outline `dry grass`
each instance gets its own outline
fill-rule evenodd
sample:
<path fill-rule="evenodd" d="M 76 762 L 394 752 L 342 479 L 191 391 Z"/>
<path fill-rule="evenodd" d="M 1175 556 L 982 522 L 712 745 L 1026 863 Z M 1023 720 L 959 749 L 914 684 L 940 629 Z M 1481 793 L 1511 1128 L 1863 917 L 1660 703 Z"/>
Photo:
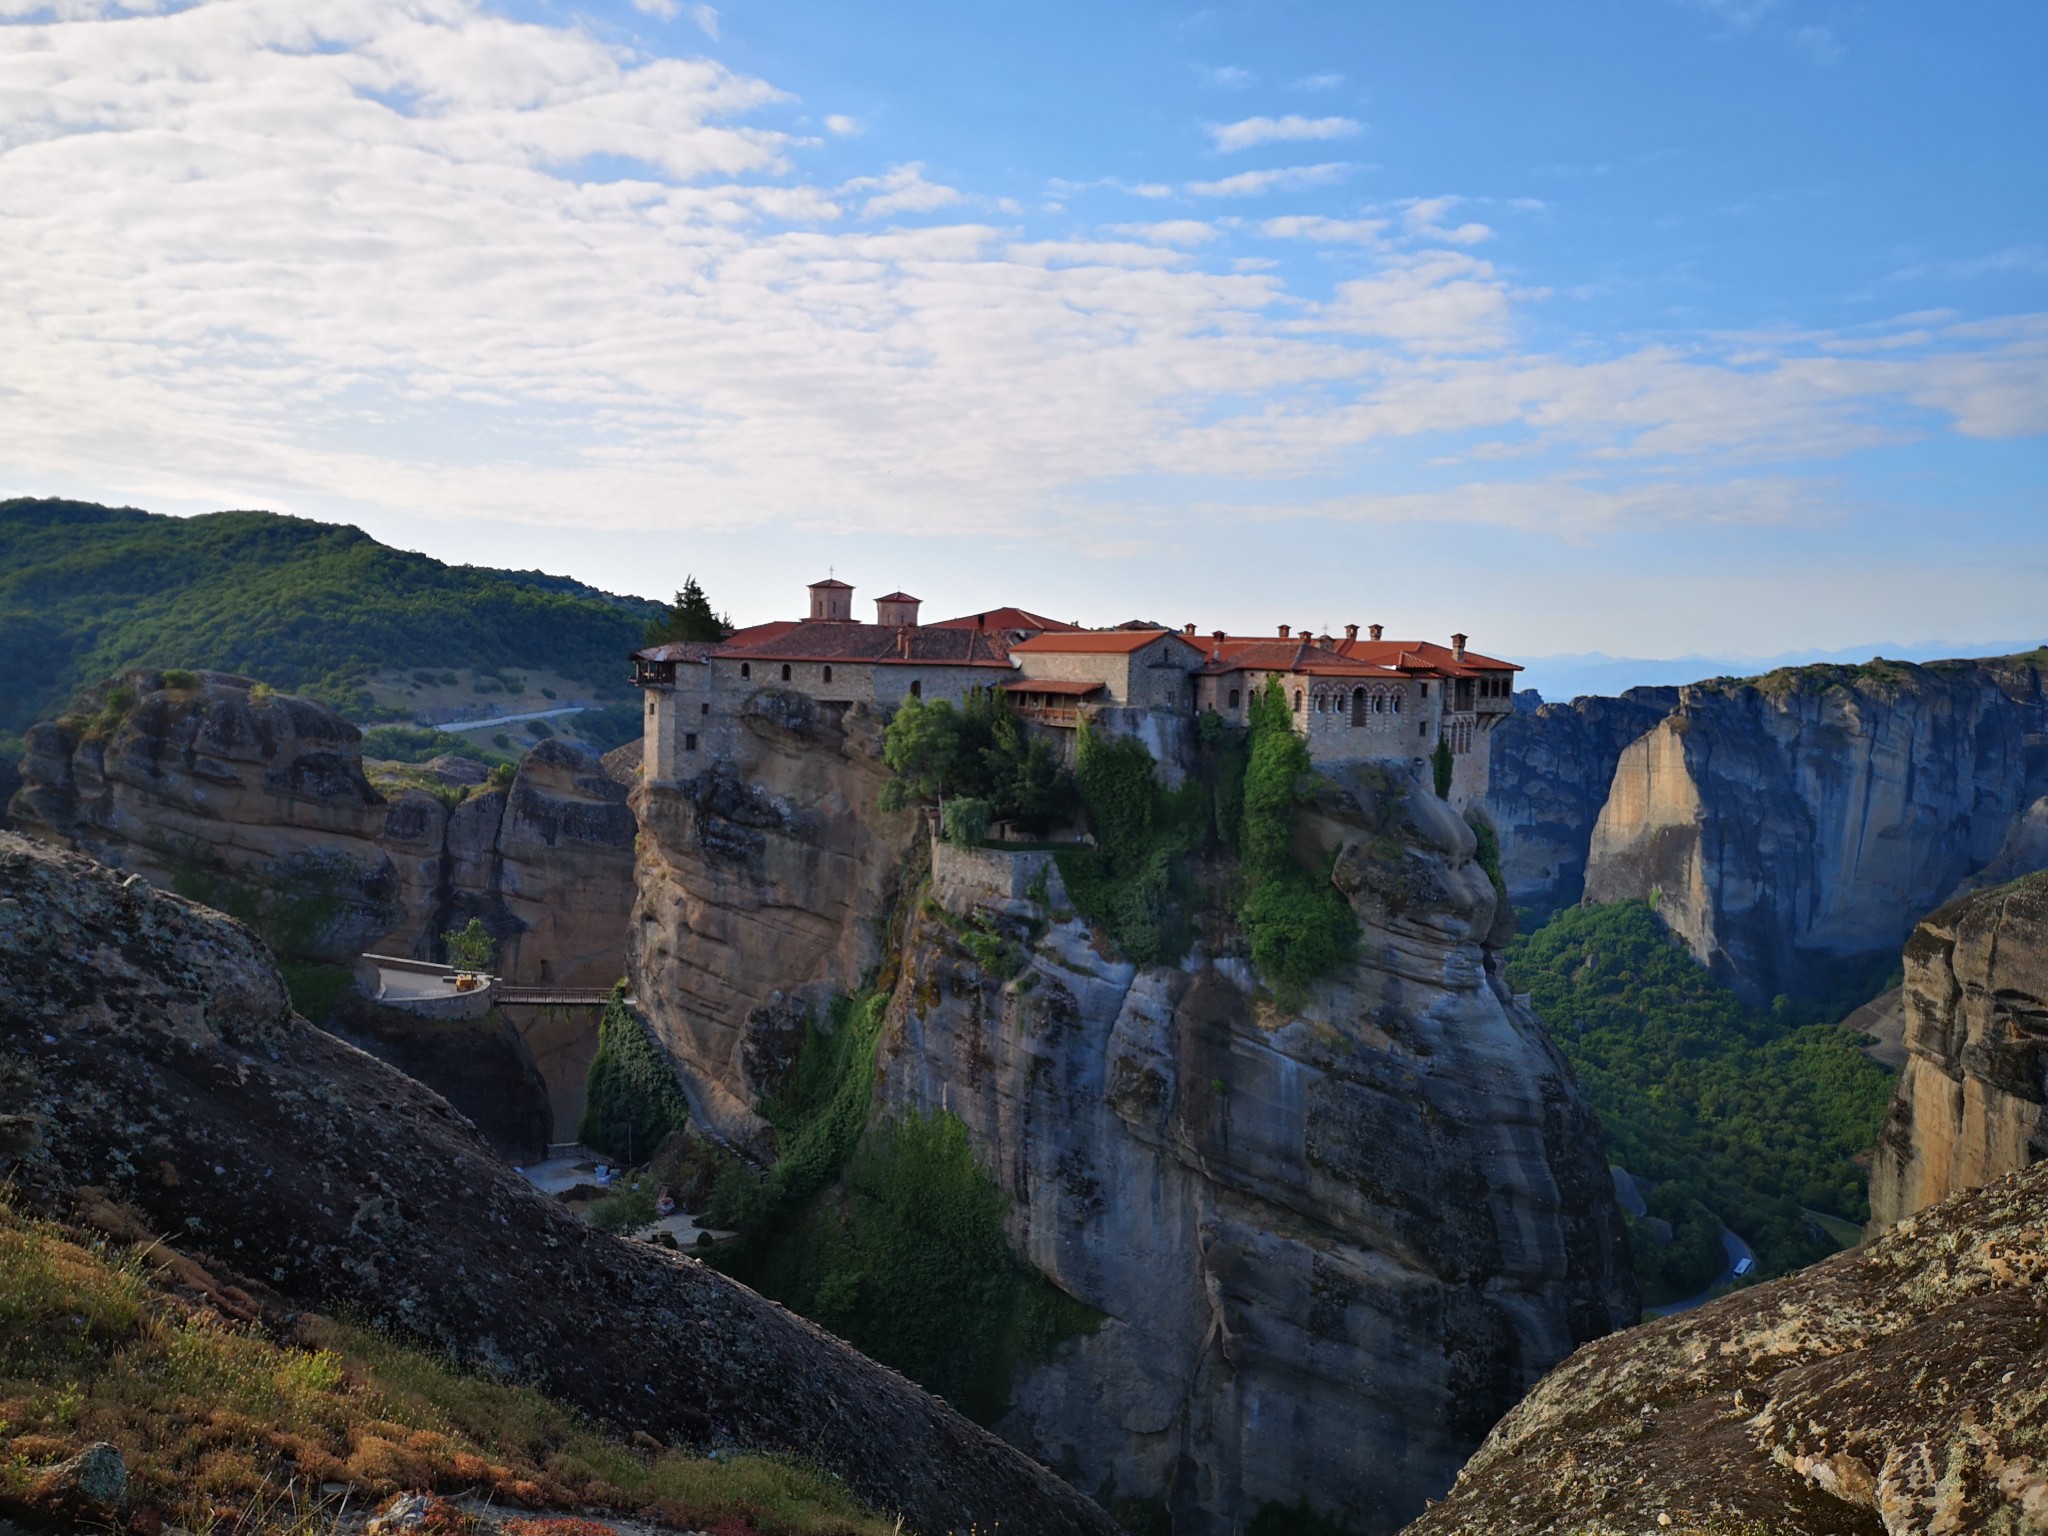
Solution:
<path fill-rule="evenodd" d="M 0 1207 L 0 1503 L 19 1505 L 39 1470 L 98 1439 L 120 1447 L 130 1471 L 130 1528 L 146 1533 L 167 1522 L 198 1532 L 313 1532 L 332 1524 L 321 1484 L 347 1484 L 356 1502 L 414 1490 L 470 1495 L 535 1510 L 584 1508 L 646 1514 L 667 1524 L 759 1536 L 889 1536 L 897 1526 L 868 1513 L 829 1475 L 771 1458 L 644 1451 L 622 1444 L 537 1392 L 478 1377 L 367 1328 L 326 1318 L 302 1317 L 295 1338 L 283 1340 L 186 1295 L 211 1288 L 203 1271 L 167 1249 L 116 1244 Z"/>

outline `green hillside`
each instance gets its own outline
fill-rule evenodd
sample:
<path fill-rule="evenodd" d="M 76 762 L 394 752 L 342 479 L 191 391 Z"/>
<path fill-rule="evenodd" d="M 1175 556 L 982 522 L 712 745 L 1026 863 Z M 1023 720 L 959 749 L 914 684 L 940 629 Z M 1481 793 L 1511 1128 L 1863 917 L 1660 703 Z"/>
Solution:
<path fill-rule="evenodd" d="M 1751 1010 L 1693 958 L 1646 902 L 1628 901 L 1566 909 L 1533 933 L 1517 937 L 1505 955 L 1508 983 L 1525 993 L 1566 1055 L 1605 1129 L 1610 1159 L 1658 1185 L 1650 1213 L 1672 1223 L 1679 1239 L 1664 1249 L 1637 1233 L 1637 1267 L 1651 1301 L 1670 1300 L 1707 1284 L 1723 1264 L 1714 1220 L 1724 1222 L 1756 1248 L 1760 1278 L 1812 1263 L 1838 1246 L 1811 1212 L 1858 1226 L 1867 1219 L 1865 1154 L 1874 1142 L 1892 1088 L 1890 1074 L 1860 1053 L 1857 1037 L 1828 1021 L 1847 1011 L 1840 1003 Z"/>
<path fill-rule="evenodd" d="M 326 700 L 359 719 L 378 714 L 365 683 L 372 673 L 417 668 L 498 674 L 507 669 L 535 669 L 582 684 L 592 695 L 623 695 L 625 662 L 661 605 L 613 596 L 550 574 L 455 566 L 384 546 L 356 528 L 257 511 L 230 511 L 184 519 L 65 500 L 0 500 L 0 675 L 0 754 L 10 756 L 26 726 L 56 714 L 79 688 L 128 667 L 142 665 L 230 670 Z"/>

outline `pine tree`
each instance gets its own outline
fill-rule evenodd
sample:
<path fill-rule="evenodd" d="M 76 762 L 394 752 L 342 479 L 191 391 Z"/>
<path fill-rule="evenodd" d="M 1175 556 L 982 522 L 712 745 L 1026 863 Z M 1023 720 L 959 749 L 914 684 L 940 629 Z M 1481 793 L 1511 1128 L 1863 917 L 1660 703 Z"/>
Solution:
<path fill-rule="evenodd" d="M 650 646 L 674 642 L 697 641 L 717 642 L 727 638 L 732 629 L 729 617 L 714 612 L 703 590 L 693 576 L 689 576 L 673 602 L 660 619 L 649 625 L 644 642 Z"/>

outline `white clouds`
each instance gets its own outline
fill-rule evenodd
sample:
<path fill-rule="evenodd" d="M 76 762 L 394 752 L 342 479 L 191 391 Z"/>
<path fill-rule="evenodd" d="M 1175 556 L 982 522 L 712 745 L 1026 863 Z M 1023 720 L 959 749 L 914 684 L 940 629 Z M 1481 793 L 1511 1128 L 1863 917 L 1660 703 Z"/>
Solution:
<path fill-rule="evenodd" d="M 1150 223 L 1111 225 L 1111 232 L 1143 240 L 1172 245 L 1203 245 L 1218 238 L 1219 231 L 1211 224 L 1194 220 L 1176 220 Z"/>
<path fill-rule="evenodd" d="M 1201 73 L 1205 83 L 1217 88 L 1232 90 L 1243 90 L 1255 83 L 1256 77 L 1250 72 L 1235 66 L 1219 66 L 1204 69 Z"/>
<path fill-rule="evenodd" d="M 844 114 L 829 114 L 824 120 L 827 130 L 835 136 L 844 137 L 857 137 L 864 131 L 864 125 L 860 120 Z"/>
<path fill-rule="evenodd" d="M 1351 169 L 1350 163 L 1339 162 L 1246 172 L 1217 180 L 1188 183 L 1185 190 L 1192 195 L 1200 197 L 1230 197 L 1257 196 L 1276 191 L 1291 191 L 1329 184 L 1344 178 Z"/>
<path fill-rule="evenodd" d="M 227 505 L 321 494 L 425 514 L 604 526 L 951 529 L 962 505 L 1028 521 L 1121 477 L 1206 478 L 1218 488 L 1327 470 L 1364 447 L 1408 441 L 1455 462 L 1494 457 L 1464 516 L 1488 517 L 1506 454 L 1540 450 L 1604 473 L 1830 454 L 1933 429 L 2006 437 L 2046 428 L 2048 334 L 1926 317 L 1853 336 L 1699 337 L 1616 356 L 1590 344 L 1531 351 L 1520 313 L 1540 299 L 1468 248 L 1491 234 L 1436 196 L 1345 219 L 1296 210 L 1230 230 L 1319 245 L 1330 297 L 1291 290 L 1269 256 L 1242 254 L 1201 219 L 1169 219 L 1054 240 L 964 217 L 1003 204 L 931 179 L 915 160 L 834 186 L 805 173 L 810 144 L 748 121 L 788 98 L 709 60 L 648 59 L 569 27 L 511 22 L 465 0 L 243 0 L 134 19 L 0 30 L 0 181 L 7 189 L 8 240 L 0 243 L 0 466 L 18 485 L 92 469 L 134 493 Z M 1351 168 L 1334 163 L 1254 172 L 1185 189 L 1198 197 L 1247 197 L 1330 185 Z M 643 178 L 596 181 L 577 172 L 588 160 L 640 162 Z M 1566 516 L 1564 490 L 1535 506 Z"/>
<path fill-rule="evenodd" d="M 1291 83 L 1291 89 L 1304 92 L 1320 92 L 1333 89 L 1342 84 L 1345 78 L 1341 73 L 1331 72 L 1324 72 L 1307 76 Z"/>
<path fill-rule="evenodd" d="M 663 20 L 674 20 L 681 14 L 681 6 L 678 0 L 632 0 L 635 9 Z"/>
<path fill-rule="evenodd" d="M 1459 245 L 1469 245 L 1481 243 L 1494 237 L 1494 231 L 1485 225 L 1471 222 L 1450 226 L 1447 221 L 1451 210 L 1464 200 L 1454 196 L 1442 196 L 1433 198 L 1409 200 L 1402 205 L 1402 219 L 1407 233 L 1414 238 L 1440 240 Z"/>
<path fill-rule="evenodd" d="M 1211 124 L 1207 129 L 1220 153 L 1233 153 L 1268 143 L 1330 140 L 1356 136 L 1363 126 L 1353 119 L 1336 116 L 1312 119 L 1294 114 L 1276 118 L 1256 116 L 1228 124 Z"/>
<path fill-rule="evenodd" d="M 904 212 L 926 212 L 960 203 L 964 198 L 956 188 L 925 180 L 922 163 L 911 163 L 895 168 L 883 176 L 859 178 L 847 182 L 841 190 L 849 192 L 872 192 L 861 207 L 861 218 L 876 219 Z"/>
<path fill-rule="evenodd" d="M 1318 215 L 1293 215 L 1264 220 L 1259 227 L 1267 237 L 1327 243 L 1376 244 L 1388 227 L 1388 221 L 1376 219 L 1341 220 Z"/>

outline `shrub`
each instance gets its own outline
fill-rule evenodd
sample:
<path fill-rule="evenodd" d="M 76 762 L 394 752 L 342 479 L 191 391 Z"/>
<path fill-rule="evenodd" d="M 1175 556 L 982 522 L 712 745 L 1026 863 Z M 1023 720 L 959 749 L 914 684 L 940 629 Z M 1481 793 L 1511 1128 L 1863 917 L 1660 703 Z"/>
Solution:
<path fill-rule="evenodd" d="M 486 760 L 484 752 L 464 735 L 429 728 L 406 725 L 380 725 L 364 731 L 360 750 L 365 757 L 408 763 L 425 763 L 439 756 L 453 756 L 481 762 Z"/>
<path fill-rule="evenodd" d="M 1254 968 L 1274 985 L 1283 1002 L 1291 1002 L 1306 985 L 1348 959 L 1355 949 L 1357 924 L 1348 902 L 1327 878 L 1303 869 L 1292 852 L 1294 817 L 1314 774 L 1306 743 L 1296 730 L 1280 682 L 1272 678 L 1253 698 L 1249 726 L 1249 750 L 1243 780 L 1240 836 L 1243 894 L 1237 913 L 1251 948 Z"/>
<path fill-rule="evenodd" d="M 472 917 L 464 928 L 444 933 L 443 938 L 449 964 L 466 971 L 484 971 L 490 967 L 496 955 L 496 941 L 479 917 Z"/>
<path fill-rule="evenodd" d="M 642 1023 L 625 1004 L 625 982 L 618 983 L 600 1019 L 598 1049 L 589 1070 L 585 1109 L 578 1136 L 585 1145 L 628 1164 L 651 1155 L 667 1136 L 685 1126 L 689 1107 L 667 1060 Z"/>
<path fill-rule="evenodd" d="M 1454 759 L 1447 737 L 1440 735 L 1432 755 L 1431 763 L 1434 790 L 1439 799 L 1449 800 L 1454 772 Z"/>
<path fill-rule="evenodd" d="M 986 839 L 991 823 L 991 809 L 987 801 L 965 796 L 957 796 L 944 804 L 941 820 L 942 834 L 949 843 L 962 848 L 974 847 Z"/>

